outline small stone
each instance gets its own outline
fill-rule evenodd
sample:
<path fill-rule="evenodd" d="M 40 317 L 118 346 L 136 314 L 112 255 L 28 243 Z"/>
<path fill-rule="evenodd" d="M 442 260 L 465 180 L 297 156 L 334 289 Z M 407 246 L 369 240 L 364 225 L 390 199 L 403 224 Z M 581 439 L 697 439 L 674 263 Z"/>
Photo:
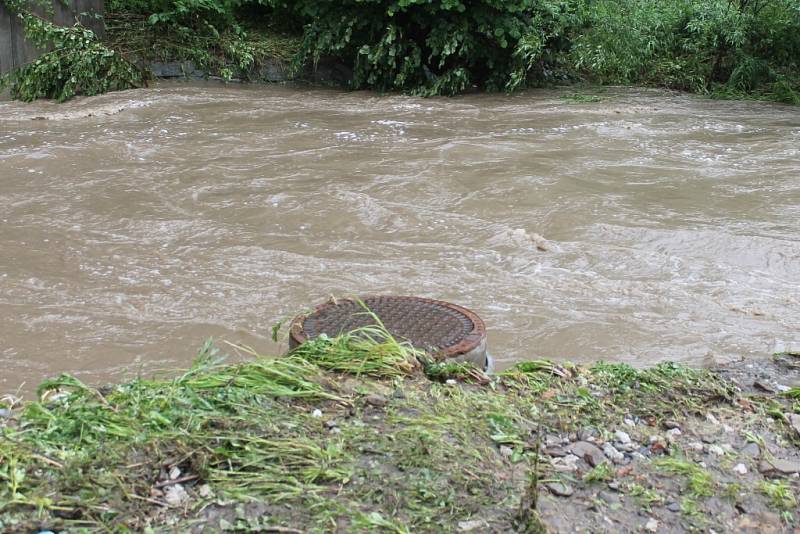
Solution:
<path fill-rule="evenodd" d="M 681 511 L 681 507 L 680 503 L 676 502 L 672 502 L 668 503 L 666 507 L 669 511 L 674 512 L 676 513 Z"/>
<path fill-rule="evenodd" d="M 580 430 L 577 435 L 577 439 L 580 441 L 588 441 L 592 438 L 598 435 L 598 431 L 593 427 L 589 427 Z"/>
<path fill-rule="evenodd" d="M 776 384 L 776 388 L 779 392 L 783 393 L 791 390 L 792 388 L 789 386 L 784 385 L 780 384 Z"/>
<path fill-rule="evenodd" d="M 636 422 L 632 419 L 627 418 L 623 420 L 623 423 L 627 426 L 631 427 L 635 427 L 636 426 Z"/>
<path fill-rule="evenodd" d="M 800 414 L 786 414 L 787 419 L 790 425 L 799 437 L 800 435 Z"/>
<path fill-rule="evenodd" d="M 608 491 L 600 491 L 597 496 L 598 499 L 610 505 L 620 504 L 620 497 L 615 493 Z"/>
<path fill-rule="evenodd" d="M 544 445 L 547 447 L 553 447 L 557 446 L 561 444 L 561 438 L 558 436 L 550 434 L 546 435 L 543 441 L 544 441 Z"/>
<path fill-rule="evenodd" d="M 567 451 L 561 447 L 548 447 L 544 449 L 544 453 L 549 456 L 554 457 L 563 457 L 567 455 Z"/>
<path fill-rule="evenodd" d="M 659 524 L 657 520 L 653 518 L 650 518 L 644 526 L 644 528 L 646 531 L 654 533 L 657 532 Z"/>
<path fill-rule="evenodd" d="M 458 528 L 460 532 L 471 532 L 479 529 L 483 529 L 487 526 L 484 520 L 480 519 L 476 519 L 474 520 L 462 521 L 458 522 Z"/>
<path fill-rule="evenodd" d="M 784 459 L 771 459 L 771 460 L 759 462 L 758 470 L 763 474 L 774 474 L 791 475 L 796 473 L 800 473 L 800 461 Z"/>
<path fill-rule="evenodd" d="M 448 385 L 455 385 L 458 383 L 457 380 L 453 379 L 448 379 L 444 382 Z"/>
<path fill-rule="evenodd" d="M 711 423 L 715 425 L 719 425 L 719 420 L 711 413 L 707 413 L 706 416 L 706 420 Z"/>
<path fill-rule="evenodd" d="M 563 472 L 574 472 L 578 470 L 577 464 L 580 460 L 578 457 L 572 454 L 568 454 L 561 458 L 554 458 L 551 464 L 556 471 Z"/>
<path fill-rule="evenodd" d="M 756 380 L 753 384 L 754 388 L 770 393 L 775 393 L 775 389 L 767 382 L 763 380 Z"/>
<path fill-rule="evenodd" d="M 734 432 L 734 428 L 732 426 L 725 424 L 722 425 L 724 433 L 732 433 Z"/>
<path fill-rule="evenodd" d="M 611 461 L 615 463 L 619 463 L 623 461 L 625 456 L 609 443 L 605 443 L 603 447 L 603 452 Z"/>
<path fill-rule="evenodd" d="M 388 401 L 385 397 L 378 395 L 368 395 L 365 400 L 367 404 L 378 407 L 382 407 L 388 405 Z"/>
<path fill-rule="evenodd" d="M 606 459 L 603 451 L 593 444 L 583 441 L 578 441 L 570 446 L 570 452 L 574 455 L 586 461 L 591 467 L 595 467 L 601 463 Z"/>
<path fill-rule="evenodd" d="M 741 455 L 749 457 L 759 457 L 761 453 L 760 447 L 757 443 L 750 442 L 743 447 L 739 452 Z"/>
<path fill-rule="evenodd" d="M 211 488 L 209 484 L 204 484 L 200 486 L 199 485 L 198 492 L 199 496 L 203 498 L 207 498 L 211 497 L 213 493 Z"/>
<path fill-rule="evenodd" d="M 181 474 L 181 470 L 176 466 L 174 466 L 170 469 L 169 474 L 169 479 L 171 480 L 175 480 L 179 478 Z"/>
<path fill-rule="evenodd" d="M 708 446 L 708 452 L 716 455 L 721 456 L 725 454 L 724 450 L 721 446 L 714 444 Z"/>
<path fill-rule="evenodd" d="M 545 484 L 545 485 L 550 492 L 557 496 L 565 497 L 569 497 L 574 493 L 574 489 L 568 484 L 563 483 L 559 482 L 550 482 Z"/>
<path fill-rule="evenodd" d="M 704 449 L 704 445 L 702 442 L 694 441 L 687 444 L 687 448 L 696 452 L 702 452 Z"/>
<path fill-rule="evenodd" d="M 625 444 L 629 444 L 631 443 L 631 439 L 629 434 L 623 431 L 619 430 L 615 431 L 615 436 L 618 442 L 624 445 Z"/>
<path fill-rule="evenodd" d="M 681 430 L 678 428 L 673 428 L 666 431 L 666 437 L 668 441 L 673 442 L 682 434 Z"/>
<path fill-rule="evenodd" d="M 747 467 L 742 463 L 740 463 L 733 467 L 733 471 L 738 474 L 740 475 L 744 475 L 748 473 Z"/>
<path fill-rule="evenodd" d="M 660 440 L 660 436 L 656 435 L 653 435 L 649 436 L 649 443 L 655 443 L 659 441 Z"/>
<path fill-rule="evenodd" d="M 10 418 L 11 416 L 11 410 L 4 408 L 0 408 L 0 418 Z"/>
<path fill-rule="evenodd" d="M 608 483 L 609 490 L 610 489 L 614 491 L 620 491 L 621 487 L 621 485 L 619 481 L 613 480 Z"/>
<path fill-rule="evenodd" d="M 322 417 L 323 414 L 321 410 L 319 409 L 314 409 L 311 415 L 312 415 L 312 417 L 318 418 Z"/>
<path fill-rule="evenodd" d="M 501 445 L 499 449 L 502 456 L 508 458 L 512 456 L 514 451 L 513 450 L 513 449 L 505 445 Z"/>
<path fill-rule="evenodd" d="M 329 420 L 325 421 L 325 426 L 330 429 L 331 429 L 337 426 L 337 422 L 334 420 Z"/>
<path fill-rule="evenodd" d="M 189 499 L 189 496 L 181 484 L 173 484 L 175 485 L 168 486 L 165 490 L 165 500 L 168 505 L 175 507 L 179 506 L 183 503 Z"/>
<path fill-rule="evenodd" d="M 338 427 L 334 427 L 330 429 L 330 432 L 334 434 L 338 434 L 341 433 L 341 429 Z"/>
<path fill-rule="evenodd" d="M 676 421 L 672 420 L 665 420 L 663 423 L 664 428 L 669 430 L 674 429 L 680 429 L 681 427 L 680 423 Z"/>

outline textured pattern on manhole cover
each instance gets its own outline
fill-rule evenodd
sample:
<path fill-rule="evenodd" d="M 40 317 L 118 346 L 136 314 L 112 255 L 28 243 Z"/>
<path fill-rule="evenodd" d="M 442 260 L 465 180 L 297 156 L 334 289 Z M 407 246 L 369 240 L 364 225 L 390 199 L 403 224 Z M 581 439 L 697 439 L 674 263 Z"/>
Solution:
<path fill-rule="evenodd" d="M 434 353 L 442 353 L 446 356 L 462 354 L 475 348 L 485 336 L 484 324 L 477 315 L 466 309 L 446 302 L 416 297 L 390 296 L 371 296 L 362 298 L 362 302 L 379 317 L 389 332 L 400 340 L 408 341 L 417 348 Z M 324 333 L 332 337 L 375 322 L 358 302 L 352 299 L 346 299 L 321 305 L 311 315 L 295 318 L 291 332 L 293 346 Z"/>

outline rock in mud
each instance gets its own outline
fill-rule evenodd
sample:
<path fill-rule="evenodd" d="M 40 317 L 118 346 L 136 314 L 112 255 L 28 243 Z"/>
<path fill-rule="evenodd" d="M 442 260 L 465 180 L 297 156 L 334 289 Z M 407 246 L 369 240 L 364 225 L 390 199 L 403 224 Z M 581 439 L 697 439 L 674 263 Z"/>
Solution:
<path fill-rule="evenodd" d="M 714 444 L 708 446 L 708 452 L 714 454 L 718 456 L 723 456 L 725 453 L 725 451 L 721 446 Z"/>
<path fill-rule="evenodd" d="M 367 396 L 365 400 L 367 404 L 377 407 L 383 407 L 389 404 L 386 398 L 379 395 L 372 394 L 372 395 Z"/>
<path fill-rule="evenodd" d="M 669 503 L 668 503 L 666 507 L 669 511 L 676 513 L 681 511 L 681 507 L 680 503 L 674 501 Z"/>
<path fill-rule="evenodd" d="M 657 520 L 653 518 L 650 518 L 644 526 L 644 530 L 648 532 L 654 533 L 657 532 L 659 524 Z"/>
<path fill-rule="evenodd" d="M 459 532 L 464 532 L 483 531 L 487 526 L 486 521 L 479 519 L 463 521 L 458 522 L 458 528 Z"/>
<path fill-rule="evenodd" d="M 756 380 L 753 384 L 753 388 L 769 393 L 775 393 L 776 391 L 767 381 L 763 380 Z"/>
<path fill-rule="evenodd" d="M 760 462 L 758 468 L 760 473 L 767 475 L 791 475 L 796 473 L 800 473 L 800 461 L 796 460 L 782 459 L 775 459 L 765 460 Z"/>
<path fill-rule="evenodd" d="M 566 497 L 573 495 L 574 489 L 568 484 L 560 482 L 551 482 L 544 485 L 553 494 L 557 496 Z"/>
<path fill-rule="evenodd" d="M 800 414 L 787 414 L 786 416 L 789 423 L 792 428 L 799 437 L 800 435 Z"/>
<path fill-rule="evenodd" d="M 567 451 L 561 447 L 547 447 L 544 451 L 545 454 L 552 457 L 563 457 L 567 455 Z"/>
<path fill-rule="evenodd" d="M 559 458 L 555 458 L 552 463 L 553 468 L 557 471 L 564 472 L 574 472 L 578 470 L 577 464 L 581 459 L 573 454 L 568 454 L 563 457 Z"/>
<path fill-rule="evenodd" d="M 621 463 L 625 458 L 624 454 L 620 452 L 613 446 L 609 443 L 605 443 L 603 447 L 603 452 L 612 462 L 617 463 Z"/>
<path fill-rule="evenodd" d="M 600 491 L 597 496 L 598 499 L 604 502 L 609 505 L 615 505 L 620 504 L 621 501 L 619 496 L 617 494 L 610 491 Z"/>
<path fill-rule="evenodd" d="M 595 467 L 601 463 L 606 459 L 605 455 L 602 450 L 593 444 L 585 441 L 578 441 L 570 446 L 570 452 L 576 456 L 586 461 L 590 466 Z"/>
<path fill-rule="evenodd" d="M 181 470 L 176 466 L 173 466 L 170 470 L 168 475 L 170 480 L 175 480 L 179 478 L 181 474 Z"/>
<path fill-rule="evenodd" d="M 175 484 L 164 489 L 165 496 L 164 498 L 168 505 L 176 507 L 187 501 L 190 497 L 181 484 Z"/>
<path fill-rule="evenodd" d="M 759 457 L 761 454 L 760 445 L 751 442 L 746 445 L 739 451 L 740 455 L 748 457 Z"/>
<path fill-rule="evenodd" d="M 704 445 L 702 442 L 694 441 L 687 444 L 687 448 L 694 451 L 698 452 L 702 452 L 704 449 Z"/>
<path fill-rule="evenodd" d="M 624 445 L 629 444 L 631 443 L 631 439 L 630 435 L 626 432 L 620 430 L 616 430 L 615 433 L 616 440 L 620 443 Z"/>
<path fill-rule="evenodd" d="M 742 463 L 740 463 L 735 466 L 734 465 L 733 471 L 740 475 L 744 475 L 748 473 L 747 467 Z"/>

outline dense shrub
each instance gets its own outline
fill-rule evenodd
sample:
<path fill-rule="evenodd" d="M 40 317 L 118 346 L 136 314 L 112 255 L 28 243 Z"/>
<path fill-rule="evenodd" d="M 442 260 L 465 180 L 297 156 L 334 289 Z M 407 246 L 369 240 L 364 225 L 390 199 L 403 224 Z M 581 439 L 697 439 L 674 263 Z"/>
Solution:
<path fill-rule="evenodd" d="M 354 87 L 428 94 L 455 94 L 473 86 L 488 90 L 512 89 L 524 83 L 532 71 L 541 77 L 548 73 L 548 64 L 567 44 L 565 36 L 575 17 L 574 3 L 545 0 L 298 0 L 293 3 L 293 12 L 305 22 L 303 54 L 315 60 L 324 55 L 335 55 L 354 67 Z"/>
<path fill-rule="evenodd" d="M 577 70 L 590 79 L 601 83 L 638 84 L 652 84 L 699 92 L 714 92 L 720 95 L 759 92 L 780 100 L 794 101 L 797 97 L 800 50 L 800 3 L 796 0 L 600 0 L 588 4 L 583 16 L 583 28 L 574 32 L 570 55 L 571 61 Z"/>

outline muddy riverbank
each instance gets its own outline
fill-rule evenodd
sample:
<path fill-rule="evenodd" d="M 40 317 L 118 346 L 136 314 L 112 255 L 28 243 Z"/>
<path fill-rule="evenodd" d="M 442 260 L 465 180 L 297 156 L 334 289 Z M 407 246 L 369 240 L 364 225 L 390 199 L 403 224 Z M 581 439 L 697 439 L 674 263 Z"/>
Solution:
<path fill-rule="evenodd" d="M 371 359 L 369 376 L 342 375 L 296 358 L 256 360 L 233 367 L 216 364 L 209 345 L 193 368 L 174 379 L 143 380 L 94 390 L 66 376 L 42 385 L 42 402 L 19 403 L 7 396 L 0 414 L 0 529 L 7 532 L 131 529 L 135 531 L 364 532 L 797 532 L 800 480 L 800 355 L 782 354 L 758 365 L 744 361 L 709 371 L 665 363 L 640 372 L 624 364 L 595 364 L 587 368 L 542 361 L 522 363 L 493 378 L 463 367 L 421 368 L 403 357 Z"/>

